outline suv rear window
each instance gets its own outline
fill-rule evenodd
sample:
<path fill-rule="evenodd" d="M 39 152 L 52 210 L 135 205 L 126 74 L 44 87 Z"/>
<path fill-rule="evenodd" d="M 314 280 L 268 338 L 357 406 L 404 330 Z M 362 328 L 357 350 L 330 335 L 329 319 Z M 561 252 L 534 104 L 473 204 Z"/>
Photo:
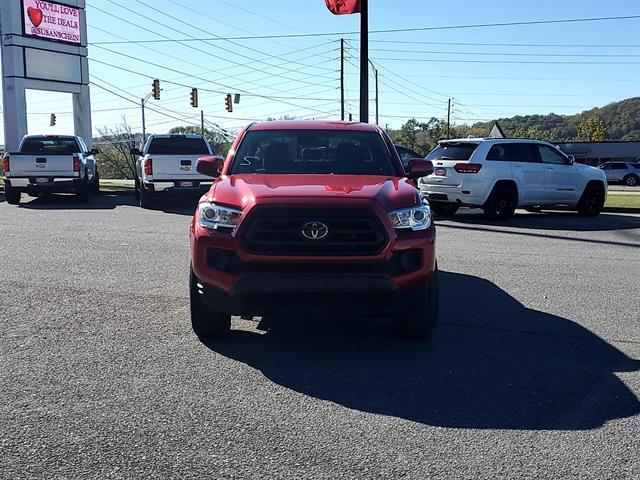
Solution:
<path fill-rule="evenodd" d="M 29 154 L 41 154 L 60 155 L 71 154 L 80 152 L 80 148 L 74 138 L 68 137 L 36 137 L 32 138 L 26 138 L 21 146 L 20 153 Z"/>
<path fill-rule="evenodd" d="M 205 140 L 201 138 L 190 138 L 178 136 L 172 137 L 154 137 L 149 146 L 147 153 L 151 154 L 166 155 L 208 155 L 209 153 Z"/>
<path fill-rule="evenodd" d="M 478 146 L 478 143 L 459 143 L 453 144 L 443 143 L 438 145 L 435 149 L 430 152 L 426 158 L 428 160 L 456 160 L 465 161 L 469 160 L 471 156 Z"/>
<path fill-rule="evenodd" d="M 254 173 L 277 174 L 351 174 L 396 176 L 396 168 L 384 141 L 378 133 L 368 132 L 333 130 L 263 130 L 247 132 L 238 148 L 231 170 L 231 174 Z"/>

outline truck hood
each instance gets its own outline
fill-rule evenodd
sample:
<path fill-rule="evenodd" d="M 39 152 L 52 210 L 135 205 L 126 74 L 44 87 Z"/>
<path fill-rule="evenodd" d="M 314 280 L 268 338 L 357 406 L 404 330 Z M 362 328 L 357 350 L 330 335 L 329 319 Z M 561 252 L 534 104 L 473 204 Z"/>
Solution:
<path fill-rule="evenodd" d="M 369 199 L 378 203 L 388 211 L 413 206 L 419 203 L 419 195 L 417 190 L 409 180 L 404 178 L 381 176 L 298 174 L 242 174 L 242 175 L 220 176 L 213 184 L 210 190 L 203 198 L 208 201 L 245 209 L 267 198 L 308 199 L 323 199 L 348 198 Z"/>

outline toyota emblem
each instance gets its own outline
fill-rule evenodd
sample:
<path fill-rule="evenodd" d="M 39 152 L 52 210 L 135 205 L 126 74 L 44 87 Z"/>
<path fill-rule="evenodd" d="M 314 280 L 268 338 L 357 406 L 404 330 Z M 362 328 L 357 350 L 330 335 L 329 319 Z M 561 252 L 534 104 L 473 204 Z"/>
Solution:
<path fill-rule="evenodd" d="M 303 225 L 301 232 L 304 237 L 310 240 L 320 240 L 325 238 L 329 234 L 329 230 L 326 224 L 316 221 L 311 221 L 313 222 L 308 222 Z"/>

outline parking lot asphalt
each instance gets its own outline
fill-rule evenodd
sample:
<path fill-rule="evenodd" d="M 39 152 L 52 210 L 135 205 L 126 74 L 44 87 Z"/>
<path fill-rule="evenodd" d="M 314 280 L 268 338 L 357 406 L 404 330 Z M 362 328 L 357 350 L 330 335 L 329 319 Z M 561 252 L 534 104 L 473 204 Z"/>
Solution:
<path fill-rule="evenodd" d="M 0 356 L 0 478 L 470 478 L 549 478 L 638 479 L 640 468 L 640 215 L 604 214 L 590 220 L 571 213 L 529 214 L 522 212 L 506 223 L 492 223 L 473 212 L 437 222 L 441 296 L 439 323 L 428 342 L 412 342 L 391 337 L 386 319 L 338 318 L 273 318 L 267 331 L 255 322 L 235 318 L 231 337 L 202 344 L 192 332 L 189 320 L 187 280 L 189 261 L 187 229 L 193 205 L 168 201 L 157 211 L 141 211 L 130 196 L 102 195 L 83 207 L 69 195 L 38 198 L 16 208 L 0 201 L 0 229 L 2 269 Z"/>

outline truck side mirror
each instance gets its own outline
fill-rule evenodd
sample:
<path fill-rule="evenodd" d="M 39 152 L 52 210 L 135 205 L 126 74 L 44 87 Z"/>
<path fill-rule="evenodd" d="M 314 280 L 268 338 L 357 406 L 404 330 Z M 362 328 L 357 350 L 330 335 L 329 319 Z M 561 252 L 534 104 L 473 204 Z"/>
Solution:
<path fill-rule="evenodd" d="M 196 171 L 201 174 L 212 177 L 216 177 L 220 176 L 222 168 L 224 164 L 224 159 L 219 156 L 208 156 L 206 157 L 202 157 L 197 159 L 196 167 Z"/>
<path fill-rule="evenodd" d="M 409 179 L 415 179 L 427 176 L 433 174 L 433 166 L 432 161 L 420 158 L 409 160 L 408 165 L 409 170 L 406 175 Z"/>
<path fill-rule="evenodd" d="M 138 156 L 142 156 L 142 152 L 137 148 L 134 148 L 130 149 L 130 154 L 133 155 Z"/>
<path fill-rule="evenodd" d="M 94 148 L 92 149 L 91 149 L 89 153 L 92 155 L 96 155 L 100 154 L 100 151 L 98 149 Z"/>

